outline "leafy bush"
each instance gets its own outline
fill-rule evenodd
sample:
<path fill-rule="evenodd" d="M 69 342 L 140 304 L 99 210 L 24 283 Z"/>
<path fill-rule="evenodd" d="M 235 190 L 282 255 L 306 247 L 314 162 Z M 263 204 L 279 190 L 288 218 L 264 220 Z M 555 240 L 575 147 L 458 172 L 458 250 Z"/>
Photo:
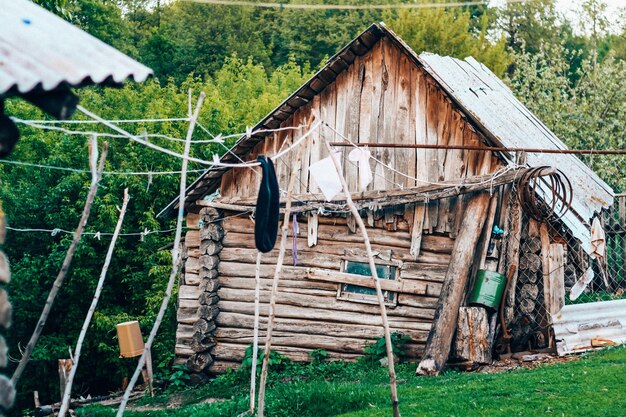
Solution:
<path fill-rule="evenodd" d="M 364 350 L 364 355 L 361 360 L 369 364 L 374 364 L 383 358 L 387 358 L 386 343 L 385 336 L 382 336 L 373 343 L 369 344 Z M 405 344 L 410 340 L 410 336 L 397 332 L 393 332 L 391 335 L 392 350 L 394 355 L 401 360 L 406 356 L 406 354 L 403 349 Z"/>

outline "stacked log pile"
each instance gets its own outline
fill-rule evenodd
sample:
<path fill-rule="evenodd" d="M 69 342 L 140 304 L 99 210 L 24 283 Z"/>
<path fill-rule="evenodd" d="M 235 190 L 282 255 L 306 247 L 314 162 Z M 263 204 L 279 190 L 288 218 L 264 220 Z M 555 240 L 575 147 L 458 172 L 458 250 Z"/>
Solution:
<path fill-rule="evenodd" d="M 5 329 L 9 327 L 11 323 L 12 308 L 9 300 L 7 291 L 2 286 L 8 284 L 10 279 L 10 272 L 8 260 L 4 253 L 0 250 L 0 327 Z M 0 415 L 3 415 L 3 411 L 11 408 L 15 397 L 15 390 L 11 381 L 4 375 L 0 374 Z M 0 335 L 0 368 L 5 368 L 8 363 L 8 354 L 6 342 L 2 335 Z M 4 244 L 6 232 L 6 223 L 4 214 L 0 208 L 0 245 Z"/>
<path fill-rule="evenodd" d="M 179 289 L 179 305 L 177 317 L 178 322 L 176 351 L 178 363 L 184 362 L 190 370 L 199 376 L 208 371 L 214 360 L 212 350 L 215 345 L 216 320 L 219 313 L 217 292 L 219 284 L 218 275 L 219 255 L 222 249 L 222 241 L 224 234 L 219 212 L 212 208 L 203 208 L 198 215 L 189 214 L 187 219 L 189 227 L 197 226 L 197 230 L 191 230 L 187 232 L 184 246 L 184 267 Z"/>
<path fill-rule="evenodd" d="M 531 219 L 523 226 L 520 245 L 519 272 L 516 291 L 516 304 L 515 319 L 511 326 L 514 350 L 516 346 L 523 350 L 531 348 L 546 348 L 546 341 L 540 329 L 546 325 L 545 321 L 547 317 L 544 304 L 543 276 L 542 239 L 538 222 Z"/>

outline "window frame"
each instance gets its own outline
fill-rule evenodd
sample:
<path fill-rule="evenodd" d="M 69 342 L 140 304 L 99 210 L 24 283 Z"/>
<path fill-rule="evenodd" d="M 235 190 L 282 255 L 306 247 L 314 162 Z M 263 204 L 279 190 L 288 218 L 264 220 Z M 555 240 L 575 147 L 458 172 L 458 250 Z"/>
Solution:
<path fill-rule="evenodd" d="M 355 284 L 338 283 L 337 296 L 338 300 L 367 304 L 371 304 L 378 305 L 378 299 L 376 294 L 364 294 L 346 291 L 346 286 Z M 392 268 L 393 281 L 401 282 L 400 273 L 401 262 L 388 260 L 382 260 L 376 259 L 374 263 L 377 266 L 388 266 Z M 394 291 L 383 290 L 383 295 L 385 299 L 385 306 L 393 308 L 397 306 L 399 293 Z M 344 273 L 350 273 L 346 270 L 349 262 L 358 263 L 369 265 L 369 259 L 346 257 L 341 259 L 340 271 Z M 371 275 L 362 275 L 366 277 L 371 277 Z"/>

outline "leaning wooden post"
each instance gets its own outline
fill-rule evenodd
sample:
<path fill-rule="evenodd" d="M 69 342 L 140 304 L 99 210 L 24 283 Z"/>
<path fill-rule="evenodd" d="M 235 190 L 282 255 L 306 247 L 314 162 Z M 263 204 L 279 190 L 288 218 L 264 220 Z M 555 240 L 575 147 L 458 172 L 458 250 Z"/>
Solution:
<path fill-rule="evenodd" d="M 103 171 L 108 149 L 108 143 L 104 141 L 99 161 L 95 164 L 98 158 L 97 138 L 94 136 L 90 138 L 89 148 L 90 154 L 89 160 L 92 174 L 92 179 L 86 202 L 80 219 L 60 270 L 54 282 L 34 331 L 24 351 L 24 353 L 11 379 L 13 386 L 16 386 L 21 376 L 46 323 L 57 294 L 60 289 L 69 270 L 75 250 L 81 238 L 85 226 L 89 217 L 91 209 Z"/>
<path fill-rule="evenodd" d="M 203 102 L 205 97 L 205 93 L 201 92 L 198 99 L 194 113 L 191 116 L 186 138 L 182 163 L 179 196 L 179 202 L 177 224 L 175 235 L 174 245 L 172 251 L 172 268 L 164 298 L 144 348 L 144 351 L 130 380 L 116 414 L 117 417 L 122 417 L 130 395 L 149 354 L 151 347 L 167 309 L 176 278 L 181 265 L 182 259 L 180 251 L 180 244 L 182 232 L 182 226 L 184 219 L 184 214 L 186 183 L 187 171 L 191 140 L 197 119 Z"/>
<path fill-rule="evenodd" d="M 256 391 L 256 375 L 258 355 L 259 324 L 260 310 L 260 268 L 262 252 L 258 251 L 257 255 L 255 271 L 255 293 L 254 316 L 253 341 L 252 363 L 251 370 L 250 397 L 250 415 L 254 415 Z"/>
<path fill-rule="evenodd" d="M 466 207 L 461 227 L 456 239 L 449 264 L 434 315 L 433 324 L 428 337 L 424 354 L 416 372 L 419 375 L 438 375 L 448 359 L 454 334 L 456 328 L 459 310 L 467 284 L 478 241 L 481 234 L 490 197 L 487 191 L 472 195 Z"/>
<path fill-rule="evenodd" d="M 75 349 L 73 366 L 67 378 L 64 392 L 62 397 L 62 401 L 58 417 L 64 417 L 69 408 L 70 403 L 72 386 L 80 358 L 82 346 L 85 336 L 98 303 L 112 257 L 116 242 L 120 232 L 129 200 L 128 187 L 124 191 L 123 202 L 118 219 L 105 259 L 90 308 L 85 319 L 79 335 Z"/>
<path fill-rule="evenodd" d="M 347 205 L 349 208 L 362 234 L 368 257 L 370 269 L 375 285 L 377 297 L 380 309 L 385 338 L 389 372 L 393 413 L 394 417 L 400 417 L 399 403 L 397 391 L 393 349 L 390 330 L 388 322 L 385 303 L 379 279 L 377 274 L 375 262 L 369 238 L 363 221 L 351 197 L 346 180 L 343 175 L 340 164 L 329 143 L 325 142 L 331 158 L 334 164 L 341 182 Z"/>
<path fill-rule="evenodd" d="M 298 173 L 297 171 L 299 167 L 302 153 L 303 143 L 298 146 L 296 155 L 291 168 L 290 180 L 288 185 L 283 222 L 281 230 L 281 239 L 279 252 L 273 280 L 272 289 L 270 299 L 266 341 L 264 351 L 259 387 L 258 410 L 258 417 L 264 417 L 264 403 L 267 378 L 272 340 L 272 335 L 275 316 L 275 311 L 276 297 L 278 289 L 278 284 L 283 265 L 291 207 L 292 193 Z M 307 127 L 307 131 L 311 124 L 310 122 Z"/>

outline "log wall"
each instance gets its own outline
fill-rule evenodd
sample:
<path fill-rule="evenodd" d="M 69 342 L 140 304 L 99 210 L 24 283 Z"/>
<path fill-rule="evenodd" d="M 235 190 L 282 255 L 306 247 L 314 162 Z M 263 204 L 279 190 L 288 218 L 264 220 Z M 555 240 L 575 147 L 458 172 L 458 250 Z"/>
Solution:
<path fill-rule="evenodd" d="M 294 360 L 307 360 L 309 352 L 315 349 L 325 349 L 333 359 L 352 359 L 363 353 L 364 346 L 382 336 L 382 325 L 377 303 L 365 303 L 339 299 L 338 292 L 341 284 L 311 277 L 310 271 L 328 270 L 340 272 L 343 260 L 368 262 L 360 235 L 352 232 L 348 226 L 349 219 L 334 217 L 318 217 L 317 245 L 308 247 L 307 217 L 302 216 L 298 219 L 299 231 L 297 238 L 297 266 L 293 266 L 291 233 L 278 292 L 273 349 Z M 423 248 L 416 260 L 410 253 L 411 237 L 402 215 L 396 216 L 398 225 L 397 231 L 388 231 L 381 227 L 384 221 L 384 213 L 380 212 L 368 232 L 379 261 L 396 265 L 398 281 L 416 285 L 406 285 L 408 293 L 397 293 L 396 305 L 389 305 L 388 312 L 391 329 L 409 335 L 411 339 L 407 346 L 408 357 L 415 359 L 420 355 L 427 337 L 454 241 L 451 237 L 440 235 L 425 235 L 422 240 Z M 218 269 L 219 277 L 218 301 L 219 312 L 216 323 L 213 371 L 218 372 L 228 367 L 236 366 L 244 357 L 245 349 L 252 343 L 254 310 L 254 280 L 256 253 L 254 246 L 253 223 L 248 217 L 226 217 L 223 222 L 225 231 Z M 269 298 L 278 248 L 262 256 L 261 277 L 261 318 L 260 331 L 261 341 L 265 336 Z"/>
<path fill-rule="evenodd" d="M 183 250 L 184 264 L 179 283 L 176 341 L 175 351 L 178 363 L 185 363 L 190 370 L 196 373 L 207 371 L 214 361 L 211 350 L 215 345 L 216 318 L 219 312 L 217 291 L 218 285 L 218 274 L 219 254 L 222 249 L 222 240 L 224 233 L 218 211 L 211 208 L 203 208 L 199 214 L 188 214 L 187 219 L 187 225 L 190 230 L 186 233 Z"/>

